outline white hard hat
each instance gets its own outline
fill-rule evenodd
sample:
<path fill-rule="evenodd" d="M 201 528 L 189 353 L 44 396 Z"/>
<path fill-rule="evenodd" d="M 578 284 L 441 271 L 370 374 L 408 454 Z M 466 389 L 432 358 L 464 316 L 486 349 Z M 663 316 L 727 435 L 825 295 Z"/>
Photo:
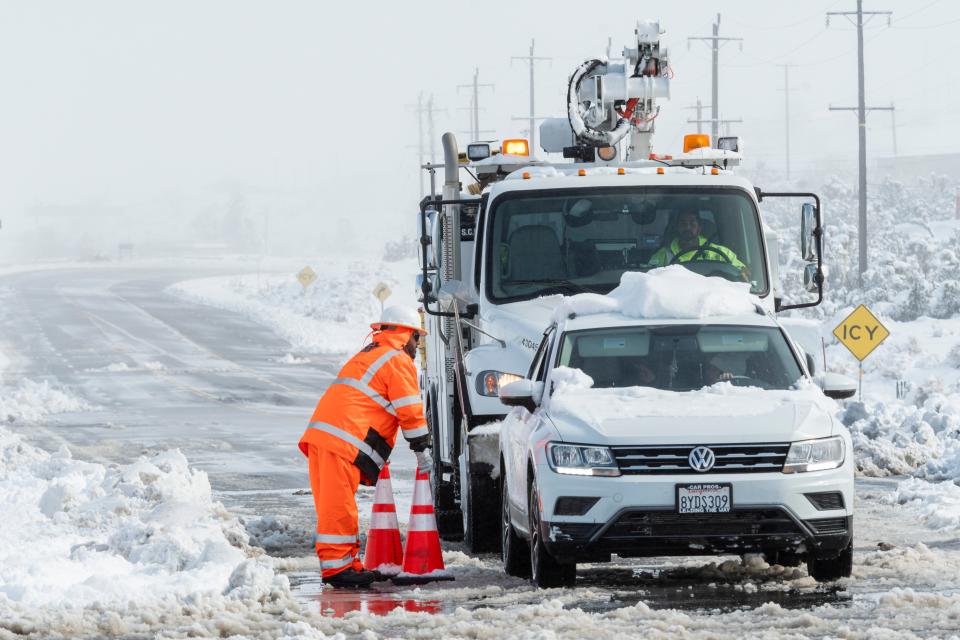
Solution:
<path fill-rule="evenodd" d="M 408 329 L 421 333 L 426 336 L 427 332 L 421 325 L 421 318 L 419 312 L 411 307 L 403 306 L 392 306 L 383 310 L 379 321 L 371 324 L 371 328 L 377 331 L 394 327 Z"/>

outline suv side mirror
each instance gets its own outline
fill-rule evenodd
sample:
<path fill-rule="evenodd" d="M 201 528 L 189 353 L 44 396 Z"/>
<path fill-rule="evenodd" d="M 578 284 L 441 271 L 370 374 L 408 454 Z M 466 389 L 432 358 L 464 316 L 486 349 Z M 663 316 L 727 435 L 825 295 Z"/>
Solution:
<path fill-rule="evenodd" d="M 837 373 L 826 373 L 819 377 L 818 383 L 826 396 L 835 399 L 846 399 L 855 395 L 857 391 L 857 385 L 855 381 L 848 377 Z"/>
<path fill-rule="evenodd" d="M 501 403 L 507 406 L 520 406 L 525 408 L 529 411 L 534 411 L 538 405 L 542 395 L 543 383 L 534 381 L 529 379 L 521 379 L 508 384 L 500 388 L 498 393 Z"/>

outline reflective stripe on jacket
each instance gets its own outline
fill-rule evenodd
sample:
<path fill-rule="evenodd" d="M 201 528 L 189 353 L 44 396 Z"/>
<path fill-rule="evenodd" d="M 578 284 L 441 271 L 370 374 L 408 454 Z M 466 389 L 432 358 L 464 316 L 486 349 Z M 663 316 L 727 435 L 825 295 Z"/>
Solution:
<path fill-rule="evenodd" d="M 305 454 L 309 443 L 331 450 L 359 467 L 365 483 L 374 484 L 397 439 L 398 430 L 409 441 L 424 439 L 428 434 L 419 388 L 417 371 L 413 360 L 401 350 L 411 334 L 405 330 L 389 330 L 376 333 L 372 342 L 346 363 L 335 380 L 320 399 L 309 424 L 298 445 Z"/>
<path fill-rule="evenodd" d="M 707 244 L 707 238 L 701 235 L 698 239 L 698 247 L 685 250 L 680 249 L 678 238 L 674 238 L 669 245 L 662 247 L 651 256 L 649 263 L 654 266 L 664 267 L 671 264 L 695 261 L 709 261 L 728 262 L 736 268 L 743 269 L 745 265 L 730 248 L 714 243 Z"/>

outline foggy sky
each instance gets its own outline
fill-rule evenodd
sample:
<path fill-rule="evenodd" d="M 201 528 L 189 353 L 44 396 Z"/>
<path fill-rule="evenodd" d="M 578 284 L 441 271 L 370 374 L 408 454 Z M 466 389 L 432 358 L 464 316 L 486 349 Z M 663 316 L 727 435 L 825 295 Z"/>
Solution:
<path fill-rule="evenodd" d="M 717 10 L 722 12 L 721 35 L 744 37 L 743 51 L 733 42 L 721 49 L 721 116 L 744 118 L 733 130 L 745 138 L 749 162 L 780 172 L 783 166 L 783 63 L 791 63 L 793 167 L 797 172 L 820 166 L 835 172 L 855 171 L 856 115 L 828 112 L 827 105 L 856 106 L 856 34 L 849 22 L 837 17 L 825 28 L 825 10 L 854 10 L 855 0 L 796 3 L 751 1 L 642 3 L 526 2 L 427 2 L 49 1 L 0 3 L 0 70 L 5 98 L 0 104 L 1 250 L 27 208 L 40 204 L 119 207 L 129 225 L 164 227 L 165 211 L 189 213 L 242 192 L 253 198 L 248 211 L 276 236 L 287 225 L 315 234 L 337 220 L 353 221 L 351 241 L 381 244 L 386 237 L 410 232 L 418 196 L 416 115 L 411 108 L 421 91 L 434 94 L 438 105 L 437 132 L 468 129 L 468 93 L 456 87 L 471 81 L 474 66 L 496 88 L 481 92 L 481 125 L 503 138 L 525 130 L 528 104 L 527 64 L 509 59 L 527 53 L 531 37 L 536 39 L 537 54 L 554 58 L 537 66 L 537 115 L 563 115 L 567 76 L 583 59 L 604 55 L 611 35 L 615 54 L 630 42 L 636 18 L 660 18 L 675 74 L 671 100 L 662 104 L 655 143 L 661 152 L 677 151 L 696 97 L 710 102 L 710 50 L 704 42 L 687 43 L 688 36 L 708 36 Z M 955 115 L 960 109 L 956 56 L 950 48 L 960 32 L 960 3 L 942 1 L 869 0 L 866 9 L 894 11 L 891 28 L 884 17 L 873 18 L 866 31 L 867 105 L 897 105 L 899 155 L 957 152 L 960 141 Z M 869 156 L 891 155 L 890 114 L 877 111 L 868 117 Z"/>

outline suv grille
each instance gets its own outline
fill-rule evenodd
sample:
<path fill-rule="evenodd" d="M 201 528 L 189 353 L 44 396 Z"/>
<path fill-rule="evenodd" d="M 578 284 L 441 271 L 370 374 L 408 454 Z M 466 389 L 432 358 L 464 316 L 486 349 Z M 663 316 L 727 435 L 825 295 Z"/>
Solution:
<path fill-rule="evenodd" d="M 781 470 L 790 447 L 790 443 L 765 443 L 763 444 L 730 444 L 704 445 L 712 450 L 715 456 L 715 463 L 712 469 L 706 473 L 730 473 L 775 472 Z M 697 445 L 620 446 L 611 448 L 622 474 L 627 475 L 650 474 L 669 474 L 688 473 L 693 471 L 687 459 L 692 449 Z"/>
<path fill-rule="evenodd" d="M 788 536 L 802 536 L 800 529 L 788 515 L 779 509 L 738 509 L 727 513 L 707 514 L 680 514 L 670 511 L 630 511 L 622 514 L 603 534 L 603 540 L 645 537 L 699 538 L 717 536 L 779 535 Z"/>

